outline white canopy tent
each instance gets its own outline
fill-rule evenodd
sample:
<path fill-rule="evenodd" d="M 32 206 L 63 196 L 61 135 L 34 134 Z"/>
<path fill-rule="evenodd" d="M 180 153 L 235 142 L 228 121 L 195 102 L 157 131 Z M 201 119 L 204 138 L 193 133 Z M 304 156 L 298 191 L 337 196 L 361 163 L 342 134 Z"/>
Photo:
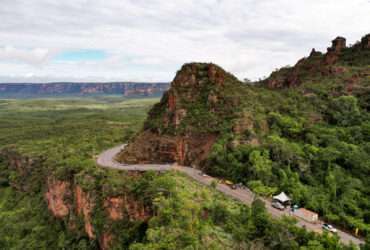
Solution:
<path fill-rule="evenodd" d="M 281 193 L 275 196 L 273 196 L 273 200 L 279 201 L 280 203 L 285 204 L 291 201 L 291 199 L 283 192 L 281 192 Z"/>

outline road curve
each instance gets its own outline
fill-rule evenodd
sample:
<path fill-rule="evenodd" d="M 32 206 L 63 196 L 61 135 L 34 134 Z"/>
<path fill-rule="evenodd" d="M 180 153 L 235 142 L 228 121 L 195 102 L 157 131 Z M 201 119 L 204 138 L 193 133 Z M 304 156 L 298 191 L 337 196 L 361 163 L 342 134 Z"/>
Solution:
<path fill-rule="evenodd" d="M 124 164 L 120 163 L 115 160 L 116 155 L 127 145 L 123 144 L 107 150 L 98 155 L 96 161 L 99 166 L 106 168 L 130 171 L 163 171 L 176 170 L 184 173 L 196 181 L 205 185 L 210 185 L 213 181 L 217 181 L 217 179 L 203 174 L 200 170 L 175 164 Z M 229 196 L 247 205 L 251 205 L 255 197 L 254 193 L 248 189 L 231 189 L 228 185 L 217 183 L 216 189 L 228 196 Z M 297 220 L 297 226 L 304 227 L 308 230 L 313 231 L 318 233 L 322 233 L 322 226 L 323 222 L 321 221 L 315 224 L 307 222 L 295 216 Z M 355 237 L 348 233 L 338 230 L 337 234 L 340 238 L 341 242 L 348 244 L 352 242 L 357 245 L 364 244 L 364 241 Z M 272 207 L 270 201 L 262 198 L 268 211 L 273 217 L 278 218 L 282 216 L 291 216 L 288 210 L 282 211 L 278 210 Z"/>

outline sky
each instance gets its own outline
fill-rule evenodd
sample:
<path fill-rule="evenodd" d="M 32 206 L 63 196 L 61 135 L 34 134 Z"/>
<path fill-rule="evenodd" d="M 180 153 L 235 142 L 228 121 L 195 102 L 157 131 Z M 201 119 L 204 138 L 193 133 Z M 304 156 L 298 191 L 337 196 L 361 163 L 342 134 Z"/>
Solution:
<path fill-rule="evenodd" d="M 338 35 L 346 37 L 348 44 L 354 43 L 370 31 L 370 0 L 191 0 L 31 0 L 0 0 L 0 82 L 98 81 L 171 81 L 182 64 L 189 62 L 214 62 L 241 79 L 247 78 L 255 80 L 269 75 L 274 69 L 288 65 L 293 65 L 298 59 L 308 55 L 312 47 L 323 52 L 330 45 L 330 41 Z"/>

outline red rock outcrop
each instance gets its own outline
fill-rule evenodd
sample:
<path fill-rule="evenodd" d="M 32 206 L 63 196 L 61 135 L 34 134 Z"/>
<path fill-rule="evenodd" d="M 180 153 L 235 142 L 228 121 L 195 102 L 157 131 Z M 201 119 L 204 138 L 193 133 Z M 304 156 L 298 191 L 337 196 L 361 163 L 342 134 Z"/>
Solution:
<path fill-rule="evenodd" d="M 70 211 L 70 205 L 66 203 L 66 199 L 70 197 L 71 197 L 70 187 L 70 183 L 65 181 L 60 181 L 53 178 L 48 178 L 47 183 L 47 187 L 48 189 L 46 193 L 45 192 L 45 196 L 48 206 L 48 208 L 54 216 L 58 218 L 62 218 L 68 215 Z"/>
<path fill-rule="evenodd" d="M 209 78 L 211 82 L 213 82 L 217 85 L 223 85 L 225 81 L 226 73 L 225 71 L 219 70 L 219 68 L 218 67 L 214 65 L 210 65 L 208 69 L 208 78 Z"/>
<path fill-rule="evenodd" d="M 76 209 L 77 215 L 83 216 L 84 220 L 84 224 L 85 230 L 90 239 L 94 239 L 95 237 L 94 229 L 91 220 L 91 214 L 93 209 L 95 205 L 89 194 L 84 192 L 80 186 L 76 186 L 75 189 L 75 199 Z"/>
<path fill-rule="evenodd" d="M 121 197 L 110 197 L 104 201 L 104 207 L 106 208 L 108 215 L 111 220 L 119 220 L 123 218 L 124 216 L 124 210 L 123 212 L 124 204 L 124 199 Z"/>
<path fill-rule="evenodd" d="M 101 236 L 99 240 L 100 244 L 100 249 L 102 250 L 106 250 L 111 249 L 111 244 L 113 240 L 113 235 L 110 233 L 104 232 Z"/>
<path fill-rule="evenodd" d="M 127 163 L 139 163 L 144 164 L 156 162 L 159 163 L 171 163 L 176 162 L 183 165 L 199 165 L 204 160 L 205 160 L 218 136 L 211 134 L 206 135 L 182 136 L 159 135 L 149 131 L 145 131 L 138 136 L 137 136 L 134 143 L 129 144 L 124 152 L 123 161 Z"/>
<path fill-rule="evenodd" d="M 174 94 L 175 93 L 169 93 L 168 98 L 168 108 L 170 112 L 174 112 L 176 108 L 176 98 Z"/>
<path fill-rule="evenodd" d="M 342 37 L 337 37 L 332 41 L 332 45 L 327 49 L 327 53 L 323 54 L 313 49 L 308 57 L 300 59 L 293 67 L 289 67 L 283 68 L 275 72 L 273 72 L 267 80 L 263 81 L 264 85 L 270 88 L 289 88 L 293 87 L 298 86 L 304 81 L 304 76 L 325 76 L 334 74 L 336 75 L 344 73 L 344 71 L 340 71 L 338 67 L 335 65 L 340 59 L 342 55 L 342 51 L 346 49 L 346 39 Z"/>
<path fill-rule="evenodd" d="M 346 48 L 346 39 L 343 37 L 336 37 L 332 42 L 332 46 L 327 50 L 333 51 L 337 53 L 340 53 L 342 49 Z"/>
<path fill-rule="evenodd" d="M 223 95 L 223 90 L 227 84 L 238 82 L 236 78 L 216 65 L 210 64 L 191 63 L 183 66 L 177 73 L 171 84 L 171 88 L 164 95 L 160 103 L 153 107 L 145 124 L 144 129 L 125 149 L 119 157 L 121 161 L 128 163 L 167 163 L 176 162 L 187 165 L 199 165 L 208 155 L 217 137 L 217 132 L 206 132 L 194 128 L 203 122 L 201 121 L 194 125 L 195 114 L 191 112 L 195 109 L 208 109 L 204 112 L 214 113 L 217 119 L 218 112 L 228 105 L 233 105 L 230 100 L 226 101 Z"/>

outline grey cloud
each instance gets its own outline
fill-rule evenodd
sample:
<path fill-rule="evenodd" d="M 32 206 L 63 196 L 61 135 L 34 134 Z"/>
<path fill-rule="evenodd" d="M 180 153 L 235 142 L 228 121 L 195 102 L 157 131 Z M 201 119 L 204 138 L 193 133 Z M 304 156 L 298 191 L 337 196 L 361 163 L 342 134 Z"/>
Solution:
<path fill-rule="evenodd" d="M 45 62 L 51 55 L 50 51 L 48 49 L 40 48 L 36 48 L 28 50 L 26 49 L 20 49 L 9 46 L 5 47 L 0 47 L 0 61 L 17 62 L 21 62 L 33 64 L 37 64 Z"/>
<path fill-rule="evenodd" d="M 31 1 L 15 0 L 2 0 L 0 7 L 0 75 L 13 79 L 23 79 L 27 76 L 32 76 L 36 79 L 73 79 L 77 77 L 126 80 L 130 79 L 149 80 L 171 80 L 176 69 L 188 61 L 211 61 L 219 64 L 240 77 L 257 78 L 280 66 L 293 63 L 302 56 L 307 55 L 312 47 L 324 50 L 332 38 L 338 35 L 346 36 L 350 43 L 369 32 L 370 14 L 370 3 L 366 0 L 313 0 L 309 1 L 301 0 L 294 1 L 288 0 L 178 0 L 174 1 L 156 0 L 35 0 Z M 50 59 L 57 50 L 94 48 L 106 51 L 110 56 L 107 60 L 94 64 L 80 62 L 76 64 L 64 63 L 57 63 Z M 2 51 L 6 47 L 14 48 L 12 53 Z M 39 47 L 49 53 L 34 53 Z"/>

